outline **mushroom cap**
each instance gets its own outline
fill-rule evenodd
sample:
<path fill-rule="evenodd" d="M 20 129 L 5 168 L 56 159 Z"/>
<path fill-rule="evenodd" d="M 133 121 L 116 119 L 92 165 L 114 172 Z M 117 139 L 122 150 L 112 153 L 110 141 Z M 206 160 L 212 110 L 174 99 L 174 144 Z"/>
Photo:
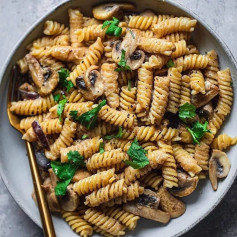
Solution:
<path fill-rule="evenodd" d="M 141 16 L 156 16 L 156 14 L 151 10 L 148 9 L 140 13 Z"/>
<path fill-rule="evenodd" d="M 127 3 L 109 3 L 100 5 L 94 7 L 92 11 L 94 18 L 98 19 L 99 20 L 108 20 L 112 18 L 113 17 L 115 17 L 119 19 L 122 19 L 123 15 L 123 10 L 132 10 L 134 9 L 134 5 Z"/>
<path fill-rule="evenodd" d="M 202 106 L 203 106 L 212 100 L 219 92 L 219 88 L 217 86 L 213 85 L 212 86 L 211 84 L 210 89 L 207 93 L 203 94 L 199 93 L 195 95 L 192 95 L 191 98 L 191 103 L 197 108 L 201 107 Z"/>
<path fill-rule="evenodd" d="M 216 149 L 213 149 L 211 159 L 210 157 L 209 164 L 209 176 L 212 186 L 213 190 L 217 190 L 218 185 L 217 180 L 217 178 L 223 178 L 227 177 L 228 174 L 231 166 L 228 156 L 227 157 L 226 153 Z"/>
<path fill-rule="evenodd" d="M 187 196 L 191 194 L 196 188 L 199 180 L 197 176 L 193 177 L 191 177 L 186 173 L 184 171 L 178 170 L 178 186 L 177 188 L 175 187 L 170 190 L 170 191 L 174 196 L 181 197 Z"/>
<path fill-rule="evenodd" d="M 166 189 L 165 187 L 160 187 L 158 191 L 158 195 L 160 196 L 160 206 L 162 210 L 169 213 L 171 217 L 175 218 L 180 216 L 184 213 L 186 209 L 186 205 L 180 200 L 171 195 Z"/>
<path fill-rule="evenodd" d="M 73 190 L 72 185 L 72 184 L 67 187 L 67 191 L 66 195 L 60 198 L 59 200 L 61 208 L 65 211 L 75 211 L 78 206 L 79 202 L 79 197 L 75 191 Z"/>
<path fill-rule="evenodd" d="M 127 62 L 126 64 L 133 70 L 135 70 L 139 68 L 143 63 L 145 59 L 145 53 L 141 50 L 136 50 L 135 52 L 128 57 Z"/>
<path fill-rule="evenodd" d="M 143 194 L 140 195 L 138 199 L 138 205 L 145 206 L 152 208 L 153 208 L 157 209 L 159 205 L 160 199 L 158 195 L 153 191 L 149 189 L 145 189 Z"/>
<path fill-rule="evenodd" d="M 86 100 L 91 100 L 93 101 L 103 94 L 104 90 L 104 85 L 103 80 L 100 74 L 97 70 L 99 67 L 95 65 L 91 65 L 87 70 L 84 76 L 81 77 L 76 79 L 76 82 L 77 86 L 80 90 Z"/>

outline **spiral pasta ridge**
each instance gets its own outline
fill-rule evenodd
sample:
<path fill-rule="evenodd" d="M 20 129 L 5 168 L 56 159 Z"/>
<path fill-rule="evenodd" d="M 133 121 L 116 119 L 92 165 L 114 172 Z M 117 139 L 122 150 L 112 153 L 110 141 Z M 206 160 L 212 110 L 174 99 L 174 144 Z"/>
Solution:
<path fill-rule="evenodd" d="M 109 233 L 113 235 L 124 235 L 125 233 L 124 231 L 125 227 L 118 222 L 118 221 L 113 218 L 108 216 L 101 212 L 93 208 L 91 208 L 86 211 L 84 218 L 86 220 L 90 223 Z"/>
<path fill-rule="evenodd" d="M 77 212 L 64 212 L 63 211 L 62 216 L 72 229 L 73 230 L 77 233 L 81 235 L 79 236 L 86 237 L 92 235 L 93 231 L 93 229 L 82 217 L 77 214 Z"/>
<path fill-rule="evenodd" d="M 74 135 L 75 135 L 77 124 L 73 122 L 68 119 L 65 120 L 61 133 L 60 134 L 60 135 L 52 145 L 50 145 L 50 150 L 45 152 L 46 157 L 51 160 L 55 160 L 59 157 L 60 153 L 60 149 L 63 148 L 70 146 L 72 144 Z"/>
<path fill-rule="evenodd" d="M 93 138 L 82 141 L 75 145 L 70 146 L 65 148 L 62 148 L 60 151 L 61 158 L 61 162 L 67 162 L 68 160 L 67 154 L 71 151 L 78 151 L 80 155 L 81 155 L 86 159 L 87 159 L 97 152 L 99 151 L 99 147 L 101 142 L 102 142 L 102 138 L 101 140 L 100 137 L 93 137 Z"/>
<path fill-rule="evenodd" d="M 124 167 L 124 165 L 123 161 L 128 160 L 128 155 L 125 153 L 120 149 L 116 149 L 116 150 L 107 151 L 102 154 L 98 153 L 93 155 L 92 157 L 87 160 L 87 165 L 86 163 L 87 168 L 89 171 L 93 171 L 97 169 L 104 168 L 113 168 L 113 167 L 117 170 L 123 167 Z"/>
<path fill-rule="evenodd" d="M 32 123 L 32 122 L 36 120 L 37 121 L 40 123 L 44 121 L 47 115 L 48 114 L 41 114 L 39 115 L 26 117 L 26 118 L 21 119 L 20 124 L 20 128 L 25 130 L 26 132 L 30 127 L 31 129 Z"/>
<path fill-rule="evenodd" d="M 177 67 L 181 66 L 183 71 L 195 69 L 204 69 L 208 65 L 208 61 L 209 61 L 207 56 L 206 55 L 190 54 L 191 55 L 186 55 L 182 57 L 180 57 L 174 60 L 175 66 Z"/>
<path fill-rule="evenodd" d="M 112 199 L 120 197 L 124 194 L 127 193 L 127 186 L 125 183 L 124 178 L 113 183 L 94 191 L 90 194 L 85 197 L 85 204 L 91 207 L 93 207 L 98 206 L 111 200 Z"/>
<path fill-rule="evenodd" d="M 181 82 L 182 74 L 181 76 L 182 68 L 183 67 L 179 67 L 175 68 L 173 67 L 168 70 L 168 75 L 170 83 L 169 98 L 167 107 L 167 111 L 168 111 L 175 114 L 176 113 L 178 112 L 179 104 L 180 104 L 181 86 Z"/>
<path fill-rule="evenodd" d="M 141 183 L 154 189 L 154 190 L 158 190 L 160 185 L 163 180 L 162 176 L 159 175 L 154 172 L 152 172 L 148 173 L 148 174 L 144 176 L 140 179 Z"/>
<path fill-rule="evenodd" d="M 174 58 L 172 59 L 180 57 L 186 54 L 187 49 L 186 42 L 185 40 L 182 40 L 174 43 L 175 47 L 175 52 L 174 50 L 171 54 L 171 58 Z"/>
<path fill-rule="evenodd" d="M 109 170 L 97 173 L 81 180 L 73 184 L 73 188 L 74 190 L 79 196 L 87 194 L 107 185 L 111 183 L 116 180 L 115 171 L 115 169 L 111 169 Z"/>
<path fill-rule="evenodd" d="M 200 142 L 200 144 L 196 144 L 195 147 L 195 152 L 194 157 L 198 164 L 202 169 L 203 170 L 208 170 L 209 154 L 210 146 L 203 142 Z"/>
<path fill-rule="evenodd" d="M 154 82 L 154 87 L 153 98 L 149 114 L 151 124 L 160 124 L 163 117 L 165 113 L 169 95 L 169 86 L 170 82 L 168 77 L 155 77 Z"/>
<path fill-rule="evenodd" d="M 64 24 L 61 24 L 55 21 L 51 21 L 49 20 L 44 23 L 44 29 L 43 33 L 46 35 L 49 35 L 53 36 L 62 34 L 65 35 L 69 34 L 69 29 L 64 26 Z"/>
<path fill-rule="evenodd" d="M 132 128 L 134 125 L 136 117 L 135 115 L 124 111 L 118 111 L 112 108 L 107 105 L 106 105 L 104 106 L 103 106 L 99 113 L 99 117 L 103 120 L 113 125 L 118 126 L 122 126 L 126 128 Z"/>
<path fill-rule="evenodd" d="M 190 77 L 186 75 L 183 75 L 181 79 L 181 85 L 180 102 L 180 106 L 186 103 L 191 103 L 191 98 L 190 81 Z"/>
<path fill-rule="evenodd" d="M 187 17 L 175 17 L 173 18 L 167 19 L 158 23 L 159 24 L 155 24 L 152 29 L 157 36 L 159 38 L 172 33 L 181 31 L 190 32 L 194 31 L 195 25 L 196 27 L 197 20 L 194 20 Z"/>
<path fill-rule="evenodd" d="M 190 84 L 191 90 L 192 88 L 191 94 L 195 95 L 199 93 L 205 94 L 205 84 L 203 75 L 201 71 L 199 70 L 193 70 L 192 72 L 191 70 L 190 77 Z"/>
<path fill-rule="evenodd" d="M 221 134 L 214 139 L 212 144 L 212 148 L 215 149 L 221 150 L 221 151 L 226 149 L 231 146 L 236 144 L 237 142 L 237 137 L 233 138 L 228 135 L 224 133 L 225 134 Z"/>
<path fill-rule="evenodd" d="M 45 97 L 41 97 L 34 100 L 27 100 L 15 102 L 11 102 L 11 104 L 10 111 L 16 114 L 21 115 L 34 115 L 41 114 L 46 112 L 52 107 L 55 105 L 55 102 L 52 94 L 48 95 L 50 96 Z"/>

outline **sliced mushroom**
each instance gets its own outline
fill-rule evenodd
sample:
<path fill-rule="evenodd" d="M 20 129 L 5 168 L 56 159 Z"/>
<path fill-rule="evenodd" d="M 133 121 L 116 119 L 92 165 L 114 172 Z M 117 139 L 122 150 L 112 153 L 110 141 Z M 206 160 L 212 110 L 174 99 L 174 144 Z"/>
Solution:
<path fill-rule="evenodd" d="M 143 63 L 145 59 L 145 53 L 141 50 L 136 50 L 135 52 L 128 57 L 127 62 L 126 64 L 133 70 L 135 70 L 139 68 Z"/>
<path fill-rule="evenodd" d="M 138 205 L 145 206 L 155 209 L 157 209 L 159 205 L 160 199 L 158 195 L 156 193 L 151 190 L 147 189 L 145 189 L 143 195 L 142 193 L 139 197 Z"/>
<path fill-rule="evenodd" d="M 210 101 L 217 95 L 218 95 L 219 91 L 219 88 L 217 86 L 213 85 L 212 86 L 211 84 L 210 89 L 206 94 L 202 94 L 200 93 L 196 95 L 192 95 L 191 98 L 191 103 L 197 108 L 201 107 L 208 103 Z"/>
<path fill-rule="evenodd" d="M 59 77 L 57 72 L 53 70 L 52 71 L 49 67 L 43 68 L 41 66 L 37 60 L 37 59 L 32 56 L 31 54 L 27 54 L 25 57 L 29 66 L 29 71 L 35 85 L 36 85 L 38 93 L 43 96 L 45 96 L 51 93 L 56 87 L 59 81 Z"/>
<path fill-rule="evenodd" d="M 126 3 L 107 3 L 109 4 L 105 4 L 99 5 L 93 8 L 93 10 L 92 10 L 94 18 L 98 19 L 99 20 L 108 20 L 113 18 L 111 17 L 115 17 L 119 19 L 122 19 L 124 14 L 123 15 L 123 10 L 132 10 L 134 9 L 134 5 Z"/>
<path fill-rule="evenodd" d="M 100 73 L 96 70 L 100 67 L 93 65 L 87 69 L 87 70 L 84 76 L 76 78 L 76 82 L 77 86 L 80 90 L 83 95 L 84 98 L 88 100 L 92 100 L 92 101 L 96 99 L 103 94 L 104 90 L 103 78 L 102 80 Z"/>
<path fill-rule="evenodd" d="M 119 62 L 121 58 L 122 50 L 122 49 L 125 50 L 125 59 L 127 60 L 135 51 L 138 45 L 139 37 L 139 36 L 135 30 L 128 30 L 122 42 L 120 41 L 115 41 L 114 44 L 112 51 L 112 58 L 115 62 Z"/>
<path fill-rule="evenodd" d="M 139 14 L 142 16 L 156 16 L 156 14 L 151 10 L 146 10 L 142 12 Z"/>
<path fill-rule="evenodd" d="M 50 178 L 47 178 L 44 182 L 42 186 L 42 187 L 44 190 L 46 194 L 47 201 L 49 206 L 49 209 L 53 212 L 60 212 L 61 210 L 61 208 L 58 200 L 56 195 L 55 194 L 54 188 L 53 186 Z"/>
<path fill-rule="evenodd" d="M 175 218 L 180 216 L 185 212 L 186 208 L 185 204 L 184 203 L 173 196 L 167 191 L 165 187 L 160 187 L 159 191 L 158 189 L 158 194 L 160 198 L 160 206 L 162 210 L 169 213 L 172 218 Z"/>
<path fill-rule="evenodd" d="M 51 183 L 54 189 L 56 187 L 57 183 L 59 180 L 55 173 L 54 172 L 52 168 L 51 167 L 48 171 L 50 176 L 51 182 Z"/>
<path fill-rule="evenodd" d="M 169 213 L 162 211 L 158 209 L 154 209 L 146 206 L 138 205 L 137 202 L 134 201 L 127 204 L 123 205 L 123 209 L 128 212 L 133 214 L 136 215 L 140 216 L 144 218 L 153 220 L 165 224 L 169 222 L 170 218 L 170 217 Z"/>
<path fill-rule="evenodd" d="M 167 223 L 170 219 L 170 215 L 167 213 L 157 209 L 160 201 L 158 195 L 154 192 L 148 189 L 146 189 L 143 194 L 139 196 L 139 198 L 128 204 L 125 204 L 123 207 L 124 210 L 139 216 L 156 221 L 163 223 Z"/>
<path fill-rule="evenodd" d="M 39 95 L 36 91 L 36 88 L 35 88 L 31 85 L 28 83 L 26 82 L 22 84 L 18 89 L 19 92 L 21 97 L 23 100 L 26 99 L 36 99 L 40 96 Z"/>
<path fill-rule="evenodd" d="M 209 103 L 208 103 L 200 109 L 197 110 L 197 113 L 201 116 L 207 119 L 210 119 L 212 117 L 213 113 L 213 108 L 211 100 Z"/>
<path fill-rule="evenodd" d="M 77 182 L 81 180 L 90 176 L 91 176 L 91 173 L 84 169 L 79 169 L 79 171 L 78 169 L 72 179 L 72 182 Z"/>
<path fill-rule="evenodd" d="M 72 184 L 67 187 L 67 191 L 66 195 L 61 197 L 59 200 L 61 207 L 64 211 L 75 211 L 77 209 L 79 202 L 79 197 L 73 189 Z"/>
<path fill-rule="evenodd" d="M 171 193 L 176 196 L 181 197 L 187 196 L 191 194 L 196 188 L 199 180 L 197 176 L 193 177 L 191 177 L 186 173 L 184 171 L 178 170 L 178 187 L 175 187 L 170 190 Z"/>
<path fill-rule="evenodd" d="M 212 186 L 213 190 L 216 191 L 218 186 L 217 179 L 218 178 L 222 178 L 227 177 L 228 174 L 231 166 L 230 162 L 225 152 L 220 151 L 215 149 L 213 149 L 211 159 L 210 157 L 209 166 L 209 176 Z"/>

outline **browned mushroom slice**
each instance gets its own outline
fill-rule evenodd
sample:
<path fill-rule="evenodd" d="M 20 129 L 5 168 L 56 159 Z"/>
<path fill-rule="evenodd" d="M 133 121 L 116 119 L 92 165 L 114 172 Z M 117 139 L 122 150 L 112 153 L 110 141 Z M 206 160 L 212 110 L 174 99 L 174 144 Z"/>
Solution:
<path fill-rule="evenodd" d="M 129 203 L 124 205 L 123 208 L 124 210 L 133 214 L 136 215 L 140 216 L 144 218 L 153 220 L 164 224 L 168 223 L 170 219 L 170 215 L 166 212 L 162 211 L 158 209 L 154 209 L 144 206 L 138 205 L 133 202 L 131 202 Z"/>
<path fill-rule="evenodd" d="M 128 30 L 122 42 L 120 41 L 115 41 L 114 44 L 112 51 L 112 58 L 115 62 L 119 62 L 121 58 L 122 50 L 122 49 L 125 50 L 125 59 L 127 60 L 135 51 L 138 45 L 139 37 L 136 30 Z"/>
<path fill-rule="evenodd" d="M 172 218 L 175 218 L 180 216 L 185 212 L 186 208 L 185 204 L 181 201 L 171 195 L 164 187 L 160 187 L 159 191 L 158 189 L 158 194 L 160 197 L 160 206 L 162 210 L 169 213 Z"/>
<path fill-rule="evenodd" d="M 152 191 L 153 190 L 145 189 L 143 194 L 142 194 L 139 196 L 138 205 L 145 206 L 156 209 L 158 208 L 160 200 L 159 196 L 157 195 L 158 194 Z"/>
<path fill-rule="evenodd" d="M 39 95 L 36 91 L 36 87 L 35 89 L 33 86 L 26 82 L 27 83 L 23 83 L 18 89 L 19 92 L 21 97 L 23 100 L 26 99 L 36 99 L 40 96 Z"/>
<path fill-rule="evenodd" d="M 53 212 L 60 212 L 61 210 L 59 202 L 56 195 L 55 194 L 54 188 L 53 186 L 50 178 L 47 178 L 44 182 L 42 186 L 42 187 L 44 190 L 46 194 L 47 201 L 49 206 L 49 209 Z"/>
<path fill-rule="evenodd" d="M 57 183 L 59 180 L 55 173 L 54 172 L 52 168 L 51 167 L 48 171 L 50 176 L 51 182 L 51 183 L 54 189 L 56 187 Z"/>
<path fill-rule="evenodd" d="M 191 98 L 191 103 L 197 108 L 198 108 L 205 105 L 206 104 L 210 101 L 217 95 L 218 95 L 219 91 L 219 88 L 217 86 L 213 85 L 212 86 L 211 84 L 210 89 L 206 94 L 202 94 L 200 93 L 196 95 L 192 95 Z"/>
<path fill-rule="evenodd" d="M 178 170 L 178 187 L 175 187 L 171 189 L 170 190 L 171 193 L 176 196 L 181 197 L 187 196 L 191 194 L 196 188 L 199 180 L 197 176 L 193 177 L 191 177 L 186 173 L 180 170 Z"/>
<path fill-rule="evenodd" d="M 80 90 L 83 95 L 84 98 L 88 100 L 92 100 L 92 101 L 96 99 L 103 94 L 104 90 L 103 78 L 102 80 L 100 73 L 96 70 L 100 67 L 93 65 L 92 64 L 87 70 L 84 76 L 85 77 L 80 77 L 76 78 L 76 82 L 77 86 Z"/>
<path fill-rule="evenodd" d="M 210 119 L 212 117 L 214 109 L 213 111 L 213 108 L 211 100 L 210 102 L 206 104 L 206 105 L 201 108 L 197 110 L 197 113 L 201 116 L 207 119 Z"/>
<path fill-rule="evenodd" d="M 135 200 L 134 201 L 124 205 L 123 208 L 127 211 L 136 215 L 149 219 L 163 223 L 167 223 L 170 219 L 170 215 L 167 213 L 157 209 L 159 205 L 160 199 L 158 195 L 154 192 L 148 189 L 146 189 L 142 195 L 141 195 Z"/>
<path fill-rule="evenodd" d="M 142 16 L 156 16 L 156 14 L 151 10 L 146 10 L 142 12 L 139 14 Z"/>
<path fill-rule="evenodd" d="M 214 149 L 212 153 L 212 155 L 209 162 L 209 176 L 212 186 L 213 190 L 215 190 L 216 191 L 218 186 L 217 179 L 218 178 L 223 178 L 227 177 L 228 174 L 231 166 L 230 162 L 225 152 L 223 152 L 219 150 Z"/>
<path fill-rule="evenodd" d="M 67 187 L 67 192 L 65 196 L 61 197 L 59 201 L 62 209 L 65 211 L 75 211 L 77 209 L 79 202 L 79 197 L 73 189 L 72 184 Z"/>
<path fill-rule="evenodd" d="M 99 20 L 108 20 L 113 18 L 111 17 L 117 17 L 115 18 L 122 19 L 123 17 L 123 10 L 132 10 L 134 9 L 134 5 L 126 3 L 107 3 L 109 4 L 105 4 L 99 5 L 93 8 L 93 10 L 92 10 L 94 18 L 95 18 Z"/>
<path fill-rule="evenodd" d="M 37 59 L 32 56 L 31 54 L 27 54 L 25 57 L 27 61 L 29 68 L 30 74 L 33 80 L 33 81 L 37 88 L 39 94 L 43 96 L 45 96 L 51 93 L 56 87 L 59 81 L 59 77 L 57 72 L 53 70 L 52 70 L 48 67 L 43 69 L 37 60 Z"/>
<path fill-rule="evenodd" d="M 144 52 L 140 50 L 136 50 L 133 54 L 128 57 L 127 62 L 126 64 L 133 70 L 135 70 L 139 68 L 143 63 L 145 59 L 145 54 Z"/>

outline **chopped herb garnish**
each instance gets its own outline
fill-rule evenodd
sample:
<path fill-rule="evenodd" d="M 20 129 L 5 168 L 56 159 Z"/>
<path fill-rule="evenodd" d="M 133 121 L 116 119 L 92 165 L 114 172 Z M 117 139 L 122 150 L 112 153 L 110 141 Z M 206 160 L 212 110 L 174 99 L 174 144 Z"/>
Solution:
<path fill-rule="evenodd" d="M 70 111 L 70 115 L 74 121 L 79 122 L 85 127 L 88 129 L 92 129 L 96 127 L 97 125 L 97 117 L 100 110 L 105 104 L 106 106 L 106 100 L 103 100 L 98 106 L 87 112 L 79 116 L 77 115 L 78 111 Z"/>
<path fill-rule="evenodd" d="M 104 152 L 104 143 L 102 141 L 99 146 L 99 150 L 100 154 L 103 154 Z"/>
<path fill-rule="evenodd" d="M 117 134 L 113 135 L 109 135 L 104 137 L 106 140 L 110 140 L 114 138 L 121 138 L 123 134 L 123 131 L 121 126 L 120 126 L 118 131 Z"/>
<path fill-rule="evenodd" d="M 129 29 L 129 31 L 133 39 L 135 39 L 135 35 L 133 31 Z"/>
<path fill-rule="evenodd" d="M 128 79 L 128 91 L 131 91 L 131 81 L 132 80 Z"/>
<path fill-rule="evenodd" d="M 57 111 L 57 115 L 59 116 L 59 120 L 62 121 L 62 115 L 65 105 L 68 101 L 66 97 L 63 95 L 63 98 L 65 99 L 60 100 L 58 104 Z"/>
<path fill-rule="evenodd" d="M 203 136 L 207 131 L 207 133 L 211 133 L 211 132 L 208 128 L 207 130 L 208 123 L 207 121 L 203 124 L 202 124 L 199 122 L 195 122 L 192 127 L 193 128 L 187 127 L 186 127 L 188 131 L 189 131 L 192 136 L 193 142 L 195 144 L 199 144 L 199 142 Z"/>
<path fill-rule="evenodd" d="M 81 154 L 77 151 L 69 151 L 67 154 L 69 162 L 70 161 L 71 161 L 75 164 L 80 166 L 81 167 L 85 166 L 84 157 L 80 155 Z"/>
<path fill-rule="evenodd" d="M 59 76 L 59 84 L 62 88 L 66 88 L 66 91 L 69 92 L 71 88 L 73 88 L 74 87 L 72 82 L 66 79 L 69 77 L 70 73 L 68 69 L 61 68 L 58 72 Z"/>
<path fill-rule="evenodd" d="M 139 169 L 144 167 L 149 164 L 149 159 L 146 157 L 147 151 L 144 150 L 139 144 L 136 138 L 132 143 L 127 153 L 131 159 L 131 161 L 126 160 L 125 163 L 126 164 L 133 167 L 135 169 Z"/>
<path fill-rule="evenodd" d="M 118 26 L 119 24 L 119 20 L 117 18 L 113 17 L 111 21 L 108 21 L 108 20 L 103 23 L 102 28 L 103 29 L 107 27 L 105 34 L 106 33 L 108 35 L 119 37 L 120 36 L 122 32 L 122 28 Z"/>
<path fill-rule="evenodd" d="M 60 195 L 65 195 L 66 193 L 67 187 L 71 181 L 77 169 L 85 166 L 84 159 L 84 157 L 80 155 L 78 151 L 70 151 L 67 155 L 68 157 L 68 161 L 70 162 L 64 163 L 63 163 L 55 161 L 51 161 L 51 166 L 54 172 L 59 179 L 55 188 L 55 193 L 57 196 Z"/>
<path fill-rule="evenodd" d="M 82 137 L 82 140 L 86 139 L 87 137 L 88 139 L 88 134 L 84 134 Z"/>
<path fill-rule="evenodd" d="M 61 95 L 62 94 L 57 93 L 59 94 L 57 94 L 53 96 L 54 100 L 54 101 L 58 103 L 60 99 Z"/>
<path fill-rule="evenodd" d="M 172 59 L 169 59 L 166 65 L 167 68 L 174 67 L 175 65 Z"/>
<path fill-rule="evenodd" d="M 126 52 L 123 48 L 121 52 L 121 57 L 119 63 L 118 61 L 118 65 L 121 67 L 115 69 L 115 71 L 120 72 L 120 71 L 131 70 L 130 66 L 126 65 L 126 63 L 125 54 Z"/>
<path fill-rule="evenodd" d="M 231 80 L 230 85 L 232 88 L 233 86 L 233 82 Z"/>
<path fill-rule="evenodd" d="M 196 116 L 196 107 L 194 105 L 187 103 L 183 104 L 181 107 L 180 105 L 179 112 L 179 118 L 184 122 L 186 122 L 186 119 L 193 118 Z"/>

